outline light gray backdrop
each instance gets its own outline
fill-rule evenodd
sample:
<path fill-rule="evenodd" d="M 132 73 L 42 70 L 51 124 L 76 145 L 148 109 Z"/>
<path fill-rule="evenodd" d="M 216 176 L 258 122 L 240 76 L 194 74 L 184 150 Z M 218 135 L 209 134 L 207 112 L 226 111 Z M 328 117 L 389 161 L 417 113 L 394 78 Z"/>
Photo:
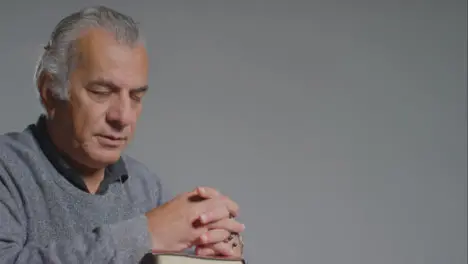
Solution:
<path fill-rule="evenodd" d="M 34 64 L 55 23 L 63 16 L 87 4 L 103 3 L 130 14 L 143 23 L 148 36 L 152 66 L 149 92 L 136 140 L 129 151 L 160 175 L 174 192 L 190 190 L 197 185 L 211 185 L 232 196 L 241 206 L 241 213 L 247 227 L 246 236 L 252 264 L 283 263 L 352 264 L 394 264 L 398 263 L 467 264 L 467 149 L 466 88 L 466 0 L 417 1 L 262 1 L 17 1 L 2 4 L 0 20 L 0 56 L 1 64 L 0 132 L 19 130 L 35 120 L 40 110 L 32 82 Z"/>

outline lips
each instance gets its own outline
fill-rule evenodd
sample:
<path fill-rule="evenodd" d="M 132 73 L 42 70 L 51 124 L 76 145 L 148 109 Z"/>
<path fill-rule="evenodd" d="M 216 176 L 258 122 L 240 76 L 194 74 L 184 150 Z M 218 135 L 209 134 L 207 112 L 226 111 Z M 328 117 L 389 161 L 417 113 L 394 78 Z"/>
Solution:
<path fill-rule="evenodd" d="M 122 141 L 126 140 L 126 137 L 122 137 L 111 135 L 105 135 L 101 134 L 97 136 L 99 136 L 110 140 L 120 141 Z"/>
<path fill-rule="evenodd" d="M 117 136 L 113 135 L 109 135 L 99 134 L 101 135 L 97 135 L 98 140 L 102 146 L 114 148 L 119 147 L 124 144 L 127 138 L 125 137 Z"/>

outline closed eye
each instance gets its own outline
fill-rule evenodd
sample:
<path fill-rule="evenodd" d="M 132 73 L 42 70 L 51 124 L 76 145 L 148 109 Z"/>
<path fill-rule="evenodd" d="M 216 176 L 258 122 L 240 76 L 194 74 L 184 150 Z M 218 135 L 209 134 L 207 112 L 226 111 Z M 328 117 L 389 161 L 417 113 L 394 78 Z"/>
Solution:
<path fill-rule="evenodd" d="M 101 96 L 105 95 L 109 95 L 118 90 L 120 89 L 116 85 L 111 82 L 105 80 L 101 80 L 99 79 L 90 82 L 85 86 L 87 90 L 91 93 L 95 95 L 101 95 Z"/>
<path fill-rule="evenodd" d="M 133 100 L 137 102 L 140 102 L 145 94 L 148 88 L 147 87 L 143 87 L 136 89 L 132 91 L 131 90 L 130 96 L 132 99 Z"/>
<path fill-rule="evenodd" d="M 98 85 L 93 85 L 87 89 L 91 96 L 92 97 L 95 99 L 100 101 L 105 100 L 111 96 L 113 92 L 112 89 L 109 88 L 104 86 Z"/>
<path fill-rule="evenodd" d="M 91 93 L 98 95 L 110 95 L 111 93 L 111 91 L 107 90 L 90 90 Z"/>

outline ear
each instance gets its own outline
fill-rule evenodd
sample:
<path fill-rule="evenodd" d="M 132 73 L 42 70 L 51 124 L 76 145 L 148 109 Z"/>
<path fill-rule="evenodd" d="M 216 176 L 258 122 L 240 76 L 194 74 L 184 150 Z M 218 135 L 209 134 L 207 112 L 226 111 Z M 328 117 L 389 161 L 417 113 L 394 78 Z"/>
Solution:
<path fill-rule="evenodd" d="M 45 109 L 47 113 L 47 116 L 52 117 L 53 117 L 55 110 L 56 103 L 56 99 L 51 89 L 53 84 L 53 78 L 50 74 L 46 72 L 42 72 L 39 77 L 37 81 L 37 87 L 39 94 L 41 103 Z"/>

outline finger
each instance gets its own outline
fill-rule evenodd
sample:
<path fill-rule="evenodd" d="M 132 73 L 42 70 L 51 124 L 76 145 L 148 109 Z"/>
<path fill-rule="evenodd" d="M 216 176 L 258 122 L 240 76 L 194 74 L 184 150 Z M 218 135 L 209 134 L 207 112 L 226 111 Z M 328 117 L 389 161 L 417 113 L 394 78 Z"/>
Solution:
<path fill-rule="evenodd" d="M 222 194 L 215 189 L 210 187 L 206 187 L 202 186 L 203 187 L 197 187 L 196 190 L 197 194 L 202 197 L 206 199 L 213 198 L 218 196 Z"/>
<path fill-rule="evenodd" d="M 221 195 L 216 189 L 208 187 L 201 187 L 202 186 L 195 188 L 195 189 L 188 193 L 189 199 L 190 201 L 194 202 L 198 202 L 217 197 Z"/>
<path fill-rule="evenodd" d="M 207 211 L 201 214 L 199 219 L 200 219 L 201 224 L 206 224 L 226 218 L 227 219 L 229 219 L 230 213 L 227 208 L 222 206 L 219 206 L 213 209 L 214 210 Z"/>
<path fill-rule="evenodd" d="M 205 198 L 201 197 L 198 193 L 197 189 L 195 189 L 191 191 L 186 193 L 184 197 L 185 198 L 190 202 L 200 202 L 206 200 Z"/>
<path fill-rule="evenodd" d="M 206 225 L 207 229 L 222 229 L 235 233 L 240 233 L 244 231 L 245 229 L 245 225 L 232 218 L 226 218 L 228 219 L 224 219 L 217 221 L 215 221 Z"/>
<path fill-rule="evenodd" d="M 226 196 L 222 196 L 221 194 L 220 198 L 226 206 L 228 209 L 232 217 L 237 217 L 239 214 L 239 208 L 238 204 L 228 197 Z"/>
<path fill-rule="evenodd" d="M 215 256 L 217 254 L 216 252 L 213 248 L 207 247 L 197 247 L 195 253 L 196 251 L 196 255 L 201 256 L 207 256 L 205 257 L 211 256 Z"/>
<path fill-rule="evenodd" d="M 200 210 L 203 210 L 199 213 L 205 213 L 211 211 L 217 210 L 217 208 L 222 207 L 226 208 L 228 211 L 230 215 L 227 216 L 235 217 L 238 216 L 239 206 L 227 196 L 221 196 L 223 195 L 204 201 L 204 203 L 199 205 L 201 206 Z"/>
<path fill-rule="evenodd" d="M 196 196 L 191 200 L 198 201 L 202 201 L 207 199 L 218 198 L 224 201 L 225 202 L 228 209 L 233 217 L 239 216 L 238 215 L 239 208 L 238 204 L 233 201 L 228 197 L 227 196 L 223 196 L 220 192 L 213 188 L 205 186 L 199 186 L 189 193 L 190 196 Z"/>
<path fill-rule="evenodd" d="M 198 245 L 202 245 L 211 244 L 222 242 L 226 240 L 230 237 L 231 233 L 228 231 L 221 229 L 213 229 L 201 235 L 197 242 Z"/>
<path fill-rule="evenodd" d="M 216 198 L 214 197 L 219 197 L 222 199 L 224 199 L 227 204 L 228 209 L 230 209 L 231 213 L 233 216 L 237 216 L 239 207 L 237 204 L 226 196 L 223 196 L 220 192 L 213 188 L 209 187 L 197 187 L 195 190 L 199 196 L 205 199 Z"/>

